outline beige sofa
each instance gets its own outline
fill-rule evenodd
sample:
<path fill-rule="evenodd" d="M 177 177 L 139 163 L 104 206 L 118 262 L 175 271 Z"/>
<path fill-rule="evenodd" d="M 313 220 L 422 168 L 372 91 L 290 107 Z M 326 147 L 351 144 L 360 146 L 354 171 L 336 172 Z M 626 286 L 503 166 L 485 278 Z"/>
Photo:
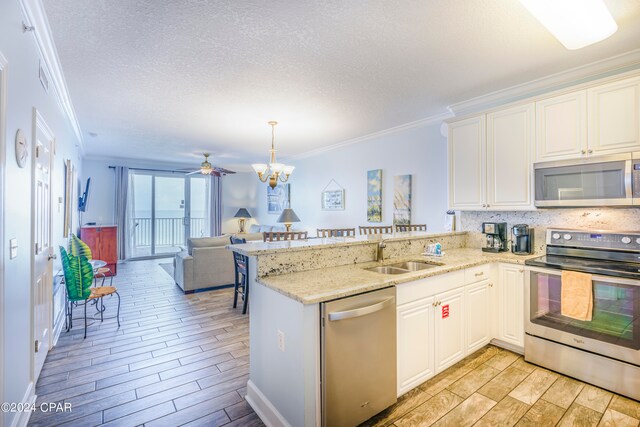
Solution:
<path fill-rule="evenodd" d="M 232 252 L 224 248 L 230 244 L 230 234 L 217 237 L 193 238 L 188 240 L 187 249 L 180 252 L 174 257 L 174 279 L 177 285 L 186 293 L 190 293 L 202 289 L 220 287 L 234 283 L 235 278 L 233 256 Z M 264 236 L 260 233 L 239 234 L 235 235 L 249 241 L 262 240 Z"/>

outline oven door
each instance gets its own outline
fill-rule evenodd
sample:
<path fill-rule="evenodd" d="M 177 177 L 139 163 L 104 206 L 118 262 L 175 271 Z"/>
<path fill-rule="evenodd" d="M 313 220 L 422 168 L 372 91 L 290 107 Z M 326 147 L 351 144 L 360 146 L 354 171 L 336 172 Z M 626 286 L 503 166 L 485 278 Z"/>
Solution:
<path fill-rule="evenodd" d="M 537 163 L 534 166 L 535 194 L 535 207 L 568 207 L 591 206 L 621 206 L 633 204 L 632 183 L 632 166 L 631 153 L 571 160 Z"/>
<path fill-rule="evenodd" d="M 527 267 L 525 286 L 525 330 L 527 334 L 536 336 L 613 358 L 640 366 L 640 281 L 606 276 L 593 275 L 593 313 L 591 321 L 580 321 L 561 315 L 561 270 Z"/>

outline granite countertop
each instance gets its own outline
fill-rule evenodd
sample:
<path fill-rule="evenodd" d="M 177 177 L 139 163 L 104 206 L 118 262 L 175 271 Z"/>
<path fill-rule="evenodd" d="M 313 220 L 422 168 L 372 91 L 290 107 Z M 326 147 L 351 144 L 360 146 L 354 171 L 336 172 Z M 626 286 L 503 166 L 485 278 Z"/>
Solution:
<path fill-rule="evenodd" d="M 293 251 L 313 250 L 321 248 L 330 248 L 344 246 L 363 245 L 377 243 L 383 240 L 387 242 L 418 239 L 433 238 L 440 238 L 445 236 L 466 235 L 466 231 L 461 232 L 435 233 L 423 232 L 409 232 L 386 234 L 369 235 L 350 237 L 316 238 L 312 238 L 305 240 L 299 240 L 268 242 L 254 241 L 243 244 L 231 245 L 226 246 L 227 249 L 237 252 L 243 255 L 252 256 Z"/>
<path fill-rule="evenodd" d="M 523 256 L 515 255 L 510 252 L 498 253 L 492 253 L 482 252 L 481 249 L 463 248 L 446 251 L 443 257 L 423 256 L 412 256 L 392 259 L 381 262 L 373 262 L 305 271 L 274 276 L 268 276 L 257 278 L 258 282 L 278 292 L 304 304 L 314 304 L 412 281 L 484 264 L 498 262 L 520 264 L 524 264 L 525 260 L 543 255 L 537 254 Z M 441 264 L 436 267 L 425 270 L 395 275 L 387 275 L 363 270 L 367 268 L 392 264 L 409 260 L 421 260 Z"/>

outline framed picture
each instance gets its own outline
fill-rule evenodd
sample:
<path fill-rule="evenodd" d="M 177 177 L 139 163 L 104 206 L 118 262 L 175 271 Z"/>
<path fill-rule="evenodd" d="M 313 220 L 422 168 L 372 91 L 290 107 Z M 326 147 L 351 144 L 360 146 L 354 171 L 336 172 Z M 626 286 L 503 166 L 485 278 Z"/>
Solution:
<path fill-rule="evenodd" d="M 274 188 L 269 187 L 271 186 L 267 186 L 267 196 L 268 214 L 279 214 L 286 208 L 290 206 L 290 184 L 279 184 Z"/>
<path fill-rule="evenodd" d="M 326 190 L 322 192 L 322 210 L 345 210 L 345 193 L 343 189 L 341 190 Z"/>
<path fill-rule="evenodd" d="M 412 184 L 412 175 L 401 175 L 394 177 L 394 202 L 393 221 L 394 225 L 407 225 L 411 223 L 411 213 L 412 191 L 411 182 Z"/>
<path fill-rule="evenodd" d="M 375 170 L 371 170 L 367 172 L 367 221 L 372 222 L 382 222 L 382 169 L 377 169 Z"/>
<path fill-rule="evenodd" d="M 65 183 L 64 206 L 64 214 L 63 237 L 67 238 L 72 231 L 73 217 L 73 211 L 75 196 L 75 186 L 74 186 L 76 178 L 75 168 L 71 161 L 72 160 L 65 160 Z"/>

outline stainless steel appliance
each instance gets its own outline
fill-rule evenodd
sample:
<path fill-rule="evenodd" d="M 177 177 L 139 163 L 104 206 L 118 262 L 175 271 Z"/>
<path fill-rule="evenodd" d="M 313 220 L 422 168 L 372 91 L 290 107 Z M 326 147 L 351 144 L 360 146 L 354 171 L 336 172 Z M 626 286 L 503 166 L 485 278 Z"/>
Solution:
<path fill-rule="evenodd" d="M 534 240 L 534 229 L 530 228 L 525 224 L 517 224 L 512 227 L 512 244 L 511 249 L 514 254 L 522 255 L 526 255 L 534 253 L 534 248 L 533 244 Z"/>
<path fill-rule="evenodd" d="M 547 251 L 545 256 L 525 261 L 527 272 L 525 284 L 525 360 L 636 399 L 640 399 L 640 232 L 620 232 L 550 229 L 546 233 Z M 593 307 L 591 321 L 576 320 L 562 315 L 562 283 L 561 276 L 563 270 L 583 272 L 592 274 Z"/>
<path fill-rule="evenodd" d="M 397 398 L 396 335 L 396 295 L 395 286 L 384 289 L 328 302 L 321 304 L 321 338 L 322 426 L 351 427 L 358 425 L 396 402 Z"/>
<path fill-rule="evenodd" d="M 501 223 L 494 223 L 486 222 L 482 224 L 482 231 L 485 235 L 485 246 L 481 249 L 486 252 L 502 252 L 507 251 L 507 224 L 503 222 Z"/>
<path fill-rule="evenodd" d="M 534 167 L 535 193 L 535 206 L 540 207 L 618 206 L 628 206 L 640 204 L 640 153 L 629 153 L 604 156 L 588 157 L 580 159 L 536 163 Z"/>

